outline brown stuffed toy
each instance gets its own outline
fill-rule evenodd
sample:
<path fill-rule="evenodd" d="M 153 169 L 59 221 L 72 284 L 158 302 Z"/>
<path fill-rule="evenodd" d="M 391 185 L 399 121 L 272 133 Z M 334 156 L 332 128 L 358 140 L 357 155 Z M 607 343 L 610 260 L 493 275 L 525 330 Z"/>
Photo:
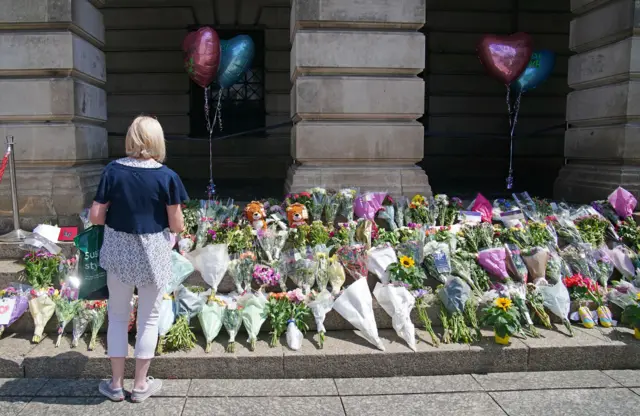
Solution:
<path fill-rule="evenodd" d="M 299 203 L 295 203 L 287 207 L 286 211 L 287 213 L 287 217 L 290 228 L 297 228 L 298 226 L 306 224 L 306 220 L 308 219 L 308 213 L 307 209 L 303 204 Z"/>
<path fill-rule="evenodd" d="M 260 229 L 266 229 L 267 225 L 265 209 L 263 204 L 257 201 L 253 201 L 245 207 L 244 212 L 247 219 L 251 224 L 256 231 Z"/>

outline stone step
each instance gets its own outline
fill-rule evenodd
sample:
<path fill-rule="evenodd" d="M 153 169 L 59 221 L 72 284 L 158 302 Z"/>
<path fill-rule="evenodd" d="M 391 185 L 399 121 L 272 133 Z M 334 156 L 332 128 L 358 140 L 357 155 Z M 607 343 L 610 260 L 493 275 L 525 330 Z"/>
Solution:
<path fill-rule="evenodd" d="M 16 283 L 24 280 L 24 265 L 18 260 L 0 260 L 0 290 L 5 288 L 12 283 Z"/>
<path fill-rule="evenodd" d="M 10 243 L 0 242 L 0 260 L 15 260 L 22 259 L 28 251 L 20 248 L 20 244 L 16 243 Z M 58 242 L 57 245 L 62 249 L 61 253 L 67 257 L 71 257 L 75 252 L 75 245 L 70 242 Z"/>
<path fill-rule="evenodd" d="M 268 348 L 268 334 L 262 334 L 255 351 L 248 351 L 245 336 L 237 336 L 238 345 L 236 353 L 224 353 L 227 339 L 224 329 L 214 344 L 212 353 L 204 353 L 204 341 L 199 338 L 196 348 L 188 352 L 168 353 L 153 359 L 150 373 L 158 378 L 199 379 L 359 378 L 372 377 L 445 375 L 456 374 L 537 371 L 632 369 L 640 369 L 640 341 L 633 339 L 630 329 L 585 329 L 575 328 L 575 337 L 571 338 L 561 332 L 541 329 L 543 339 L 513 339 L 510 346 L 501 346 L 494 343 L 492 333 L 486 330 L 480 342 L 471 346 L 457 344 L 443 345 L 438 348 L 431 346 L 428 336 L 421 330 L 417 331 L 419 342 L 415 353 L 391 330 L 381 330 L 379 334 L 386 348 L 384 352 L 378 350 L 351 331 L 331 331 L 327 335 L 324 349 L 319 350 L 311 332 L 307 334 L 299 351 L 292 351 L 286 346 L 284 336 L 280 347 Z M 75 350 L 70 348 L 70 336 L 66 335 L 60 347 L 54 349 L 55 337 L 49 335 L 38 345 L 32 345 L 26 335 L 11 334 L 0 340 L 0 373 L 2 377 L 53 378 L 103 378 L 110 374 L 110 366 L 102 340 L 96 350 L 87 352 L 87 335 Z M 126 378 L 132 378 L 134 369 L 134 359 L 128 358 L 126 365 Z M 129 356 L 134 352 L 131 345 Z"/>

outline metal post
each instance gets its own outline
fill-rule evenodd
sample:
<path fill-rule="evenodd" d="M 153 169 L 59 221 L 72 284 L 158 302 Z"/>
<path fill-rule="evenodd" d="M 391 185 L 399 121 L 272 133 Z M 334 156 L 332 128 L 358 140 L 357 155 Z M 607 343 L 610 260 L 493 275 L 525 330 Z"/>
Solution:
<path fill-rule="evenodd" d="M 30 233 L 23 231 L 20 227 L 19 208 L 18 201 L 17 184 L 14 151 L 14 136 L 6 136 L 6 142 L 8 147 L 9 157 L 10 179 L 12 199 L 13 220 L 14 226 L 14 230 L 0 237 L 0 242 L 22 242 Z"/>

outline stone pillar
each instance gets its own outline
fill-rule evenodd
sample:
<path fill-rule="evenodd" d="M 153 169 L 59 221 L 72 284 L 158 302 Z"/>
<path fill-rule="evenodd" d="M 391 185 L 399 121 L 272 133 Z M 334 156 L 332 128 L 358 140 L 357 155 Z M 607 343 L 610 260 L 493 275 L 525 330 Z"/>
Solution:
<path fill-rule="evenodd" d="M 638 195 L 640 191 L 640 124 L 640 82 L 636 79 L 640 71 L 640 38 L 637 34 L 640 27 L 640 3 L 632 0 L 571 0 L 571 8 L 576 18 L 571 22 L 570 49 L 577 54 L 569 60 L 568 83 L 574 91 L 567 96 L 567 120 L 571 127 L 566 133 L 564 151 L 566 162 L 560 173 L 555 185 L 555 196 L 566 200 L 584 202 L 603 198 L 619 185 Z"/>
<path fill-rule="evenodd" d="M 423 70 L 425 62 L 425 36 L 417 31 L 425 22 L 425 0 L 363 0 L 355 2 L 340 0 L 293 0 L 291 14 L 291 78 L 293 85 L 291 96 L 291 115 L 295 124 L 292 130 L 291 147 L 294 164 L 289 170 L 286 186 L 287 191 L 300 191 L 315 186 L 334 188 L 353 186 L 365 190 L 387 190 L 395 195 L 431 194 L 426 173 L 415 164 L 423 159 L 424 138 L 423 126 L 416 121 L 424 112 L 424 81 L 416 76 Z"/>
<path fill-rule="evenodd" d="M 4 154 L 4 136 L 13 135 L 16 141 L 17 182 L 19 193 L 19 205 L 25 228 L 44 220 L 67 223 L 92 201 L 102 167 L 101 161 L 107 158 L 107 135 L 103 124 L 106 119 L 106 95 L 103 87 L 106 80 L 104 55 L 102 49 L 104 42 L 104 30 L 101 12 L 95 7 L 105 0 L 3 0 L 0 12 L 0 134 Z M 11 196 L 8 176 L 0 183 L 0 233 L 9 227 L 11 212 Z"/>

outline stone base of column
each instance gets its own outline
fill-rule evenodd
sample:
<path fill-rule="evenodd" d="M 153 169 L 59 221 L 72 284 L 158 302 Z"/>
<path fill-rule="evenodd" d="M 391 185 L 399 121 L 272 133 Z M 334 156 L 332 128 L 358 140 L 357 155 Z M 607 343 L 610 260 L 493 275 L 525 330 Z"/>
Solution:
<path fill-rule="evenodd" d="M 563 167 L 560 172 L 558 178 L 555 183 L 554 194 L 555 198 L 561 198 L 569 202 L 574 202 L 587 203 L 594 200 L 605 199 L 614 190 L 619 186 L 623 187 L 636 195 L 640 194 L 640 166 L 601 165 L 572 163 Z"/>
<path fill-rule="evenodd" d="M 78 214 L 85 208 L 89 207 L 93 199 L 104 166 L 100 164 L 89 164 L 72 167 L 25 167 L 18 165 L 17 170 L 17 183 L 19 208 L 22 228 L 29 230 L 38 224 L 48 221 L 62 226 L 79 225 Z M 12 201 L 8 168 L 0 187 L 0 235 L 13 229 L 12 217 Z"/>
<path fill-rule="evenodd" d="M 285 186 L 286 193 L 304 191 L 314 187 L 323 187 L 329 189 L 339 189 L 347 187 L 355 187 L 363 191 L 388 191 L 393 197 L 402 195 L 411 197 L 416 194 L 433 195 L 426 173 L 420 168 L 416 166 L 352 166 L 316 165 L 294 165 L 289 169 Z"/>

